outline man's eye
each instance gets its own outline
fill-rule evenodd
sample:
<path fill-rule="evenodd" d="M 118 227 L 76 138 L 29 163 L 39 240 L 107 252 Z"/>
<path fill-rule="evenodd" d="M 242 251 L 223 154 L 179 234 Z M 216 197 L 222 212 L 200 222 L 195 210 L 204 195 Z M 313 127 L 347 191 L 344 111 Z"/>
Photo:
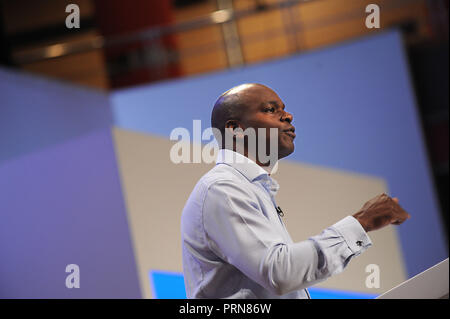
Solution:
<path fill-rule="evenodd" d="M 275 108 L 273 107 L 269 107 L 271 108 L 267 108 L 266 107 L 265 112 L 271 112 L 271 113 L 275 112 Z"/>

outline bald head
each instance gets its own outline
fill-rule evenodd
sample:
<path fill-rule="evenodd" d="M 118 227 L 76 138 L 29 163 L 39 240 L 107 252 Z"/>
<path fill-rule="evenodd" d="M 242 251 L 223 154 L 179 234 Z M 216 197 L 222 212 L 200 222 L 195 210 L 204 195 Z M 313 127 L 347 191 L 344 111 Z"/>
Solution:
<path fill-rule="evenodd" d="M 215 103 L 211 116 L 211 127 L 218 129 L 224 137 L 225 128 L 228 121 L 240 121 L 242 117 L 245 113 L 252 99 L 259 89 L 271 89 L 261 84 L 253 83 L 247 83 L 232 88 L 221 94 Z"/>

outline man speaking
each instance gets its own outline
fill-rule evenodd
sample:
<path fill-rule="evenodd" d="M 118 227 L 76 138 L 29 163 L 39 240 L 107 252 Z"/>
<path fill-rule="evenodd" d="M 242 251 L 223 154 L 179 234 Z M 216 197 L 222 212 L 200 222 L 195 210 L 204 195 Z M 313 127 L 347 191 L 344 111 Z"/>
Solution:
<path fill-rule="evenodd" d="M 196 185 L 183 210 L 181 222 L 183 268 L 187 298 L 310 298 L 307 288 L 335 274 L 342 272 L 352 258 L 359 255 L 373 244 L 366 233 L 392 224 L 399 225 L 411 216 L 400 207 L 397 199 L 381 194 L 365 203 L 360 210 L 324 230 L 319 234 L 301 242 L 293 242 L 280 217 L 283 213 L 274 200 L 279 187 L 270 174 L 276 166 L 276 161 L 289 155 L 294 151 L 295 128 L 292 124 L 294 116 L 287 112 L 281 99 L 272 89 L 260 84 L 243 84 L 228 90 L 219 97 L 214 106 L 211 117 L 211 124 L 220 147 L 216 166 L 204 175 Z"/>

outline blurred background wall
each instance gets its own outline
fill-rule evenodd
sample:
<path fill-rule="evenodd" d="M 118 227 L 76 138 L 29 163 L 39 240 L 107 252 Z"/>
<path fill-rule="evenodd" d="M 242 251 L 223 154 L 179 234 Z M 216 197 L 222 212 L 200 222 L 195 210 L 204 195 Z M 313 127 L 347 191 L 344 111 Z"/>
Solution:
<path fill-rule="evenodd" d="M 8 66 L 66 81 L 106 90 L 222 70 L 292 55 L 317 49 L 394 27 L 402 30 L 421 121 L 433 170 L 434 179 L 443 211 L 448 212 L 448 84 L 448 0 L 376 0 L 382 12 L 380 29 L 365 28 L 366 7 L 371 1 L 349 0 L 175 0 L 149 1 L 145 0 L 121 1 L 81 0 L 76 2 L 80 10 L 81 29 L 67 29 L 64 23 L 67 15 L 65 7 L 74 1 L 62 0 L 0 0 L 0 8 L 2 52 L 1 63 Z M 448 214 L 443 214 L 445 222 L 448 226 Z"/>
<path fill-rule="evenodd" d="M 149 273 L 152 269 L 181 273 L 179 214 L 196 180 L 211 166 L 204 164 L 175 165 L 168 160 L 171 129 L 184 126 L 192 132 L 192 119 L 200 119 L 204 130 L 209 124 L 210 109 L 219 93 L 240 82 L 261 82 L 274 87 L 294 115 L 298 134 L 296 151 L 283 165 L 291 174 L 279 174 L 282 187 L 279 197 L 290 213 L 285 218 L 295 240 L 302 240 L 358 208 L 375 193 L 385 191 L 399 197 L 405 208 L 415 217 L 397 229 L 390 228 L 374 236 L 374 241 L 389 249 L 376 248 L 356 262 L 348 272 L 325 283 L 322 287 L 379 294 L 449 256 L 446 241 L 448 226 L 448 1 L 380 0 L 381 29 L 367 29 L 364 24 L 368 1 L 249 1 L 122 1 L 2 0 L 1 7 L 2 70 L 0 74 L 0 206 L 3 265 L 0 270 L 1 297 L 155 297 Z M 390 270 L 384 277 L 383 286 L 375 291 L 364 287 L 365 264 L 377 262 Z M 85 289 L 66 289 L 64 266 L 79 262 Z M 66 5 L 75 2 L 81 10 L 80 29 L 69 29 L 65 27 Z M 46 274 L 38 279 L 31 275 L 32 268 Z M 301 195 L 288 193 L 287 189 L 298 189 Z"/>

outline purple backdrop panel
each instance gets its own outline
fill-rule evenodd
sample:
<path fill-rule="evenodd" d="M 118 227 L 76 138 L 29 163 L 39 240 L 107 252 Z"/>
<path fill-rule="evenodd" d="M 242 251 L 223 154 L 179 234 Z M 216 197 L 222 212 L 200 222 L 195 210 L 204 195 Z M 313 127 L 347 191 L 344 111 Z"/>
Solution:
<path fill-rule="evenodd" d="M 11 71 L 0 68 L 0 90 L 1 94 L 0 109 L 0 162 L 18 156 L 37 150 L 43 147 L 53 145 L 111 125 L 112 121 L 112 116 L 109 104 L 109 98 L 106 93 L 49 79 Z"/>
<path fill-rule="evenodd" d="M 119 179 L 110 129 L 104 129 L 44 150 L 5 162 L 0 164 L 0 298 L 141 298 L 135 262 Z M 66 277 L 75 273 L 66 273 L 67 264 L 75 264 L 79 266 L 79 278 L 80 288 L 66 288 Z"/>

